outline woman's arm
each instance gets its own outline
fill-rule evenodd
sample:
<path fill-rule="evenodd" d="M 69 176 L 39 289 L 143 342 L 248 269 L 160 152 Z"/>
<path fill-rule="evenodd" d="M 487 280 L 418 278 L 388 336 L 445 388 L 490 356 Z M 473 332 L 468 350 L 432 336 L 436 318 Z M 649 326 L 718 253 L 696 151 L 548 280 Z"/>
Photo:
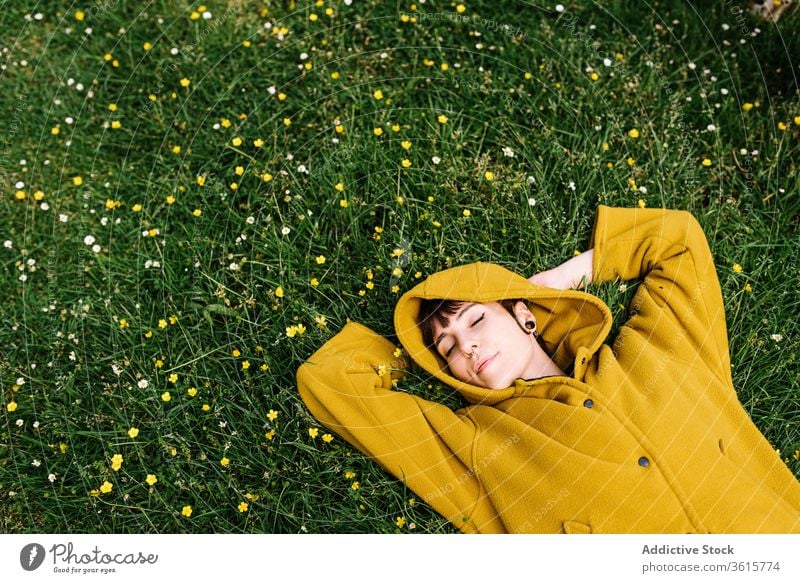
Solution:
<path fill-rule="evenodd" d="M 476 531 L 477 525 L 467 521 L 483 493 L 471 466 L 475 432 L 472 421 L 445 406 L 393 389 L 394 382 L 403 376 L 406 362 L 393 344 L 365 326 L 351 322 L 324 345 L 299 368 L 297 375 L 299 393 L 309 410 L 319 422 L 338 434 L 352 445 L 375 460 L 465 532 Z"/>
<path fill-rule="evenodd" d="M 536 274 L 529 278 L 531 282 L 541 286 L 564 290 L 569 289 L 580 289 L 593 282 L 593 272 L 592 268 L 594 255 L 594 250 L 590 249 L 568 260 L 556 267 Z"/>

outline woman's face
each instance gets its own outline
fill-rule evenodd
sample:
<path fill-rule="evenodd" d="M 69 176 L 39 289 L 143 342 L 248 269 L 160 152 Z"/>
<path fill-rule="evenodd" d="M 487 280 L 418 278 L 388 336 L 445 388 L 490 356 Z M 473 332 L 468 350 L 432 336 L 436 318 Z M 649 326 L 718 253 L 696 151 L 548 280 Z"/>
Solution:
<path fill-rule="evenodd" d="M 480 303 L 464 302 L 443 327 L 435 317 L 433 323 L 433 334 L 435 349 L 447 363 L 451 374 L 458 379 L 474 385 L 494 389 L 510 387 L 517 378 L 524 378 L 533 365 L 535 340 L 531 334 L 525 332 L 515 317 L 498 302 Z M 523 323 L 530 312 L 524 307 L 517 312 Z M 525 305 L 520 302 L 518 308 Z"/>

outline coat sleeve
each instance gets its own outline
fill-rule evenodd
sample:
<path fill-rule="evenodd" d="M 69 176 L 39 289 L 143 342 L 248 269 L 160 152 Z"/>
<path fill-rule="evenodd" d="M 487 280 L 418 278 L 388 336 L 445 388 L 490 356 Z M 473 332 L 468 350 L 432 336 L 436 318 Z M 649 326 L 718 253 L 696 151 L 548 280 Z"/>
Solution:
<path fill-rule="evenodd" d="M 393 382 L 403 376 L 406 360 L 395 355 L 396 346 L 366 327 L 356 323 L 348 323 L 339 333 L 324 345 L 299 368 L 297 378 L 300 395 L 311 413 L 324 425 L 364 453 L 376 460 L 383 468 L 408 485 L 412 490 L 463 531 L 470 532 L 477 529 L 468 520 L 481 493 L 479 483 L 470 468 L 475 429 L 470 420 L 445 406 L 393 389 Z"/>
<path fill-rule="evenodd" d="M 642 284 L 630 305 L 631 318 L 626 325 L 648 336 L 653 343 L 666 343 L 699 356 L 720 380 L 732 388 L 730 360 L 725 316 L 721 292 L 712 255 L 703 231 L 696 219 L 687 211 L 656 209 L 630 209 L 599 206 L 592 235 L 594 252 L 593 281 L 599 283 L 615 280 L 643 279 Z M 680 330 L 673 338 L 664 338 L 664 330 Z"/>

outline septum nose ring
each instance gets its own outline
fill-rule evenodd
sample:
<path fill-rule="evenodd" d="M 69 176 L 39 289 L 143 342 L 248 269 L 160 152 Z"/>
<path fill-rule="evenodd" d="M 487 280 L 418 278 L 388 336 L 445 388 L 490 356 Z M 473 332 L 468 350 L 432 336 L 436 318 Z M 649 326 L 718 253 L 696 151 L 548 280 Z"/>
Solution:
<path fill-rule="evenodd" d="M 468 356 L 471 360 L 472 359 L 475 357 L 475 348 L 477 348 L 474 345 L 471 347 L 471 351 Z"/>

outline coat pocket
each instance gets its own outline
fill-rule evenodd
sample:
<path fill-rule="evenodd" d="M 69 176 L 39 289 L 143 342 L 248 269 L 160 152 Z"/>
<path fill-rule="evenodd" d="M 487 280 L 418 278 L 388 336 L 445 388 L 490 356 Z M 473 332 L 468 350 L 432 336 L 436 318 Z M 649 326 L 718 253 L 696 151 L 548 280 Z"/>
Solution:
<path fill-rule="evenodd" d="M 564 534 L 592 534 L 592 529 L 590 525 L 585 523 L 574 521 L 563 521 L 562 526 Z"/>

